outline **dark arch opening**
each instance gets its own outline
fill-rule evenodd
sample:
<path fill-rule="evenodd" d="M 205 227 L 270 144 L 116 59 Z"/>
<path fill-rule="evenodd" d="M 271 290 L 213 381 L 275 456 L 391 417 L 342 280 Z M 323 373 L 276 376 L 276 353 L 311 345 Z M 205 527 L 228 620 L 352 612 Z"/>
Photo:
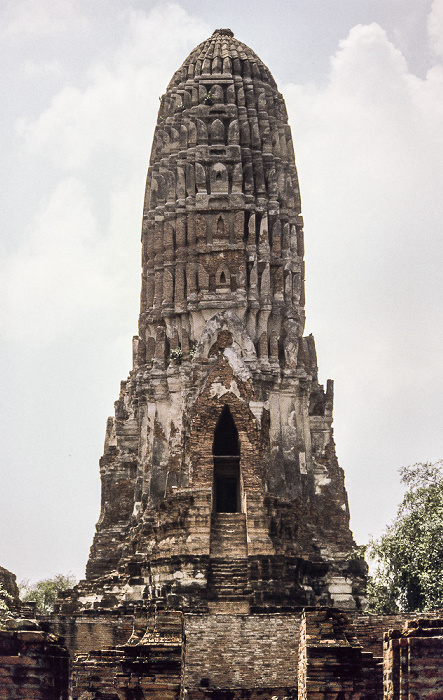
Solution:
<path fill-rule="evenodd" d="M 222 271 L 220 275 L 220 284 L 226 285 L 226 276 L 224 271 Z"/>
<path fill-rule="evenodd" d="M 212 450 L 214 462 L 214 511 L 218 513 L 235 513 L 240 512 L 240 447 L 237 429 L 230 410 L 226 404 L 223 409 L 216 425 Z"/>
<path fill-rule="evenodd" d="M 237 429 L 228 405 L 225 405 L 217 422 L 214 434 L 214 438 L 212 451 L 214 456 L 239 456 L 240 454 L 238 435 Z"/>
<path fill-rule="evenodd" d="M 225 229 L 224 222 L 223 218 L 220 216 L 217 221 L 217 235 L 223 238 Z"/>

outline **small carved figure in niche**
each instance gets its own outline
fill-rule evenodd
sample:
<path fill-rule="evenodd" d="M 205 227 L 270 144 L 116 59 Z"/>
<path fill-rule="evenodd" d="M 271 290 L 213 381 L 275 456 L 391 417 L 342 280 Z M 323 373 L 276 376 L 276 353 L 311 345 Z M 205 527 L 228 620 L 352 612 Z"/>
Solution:
<path fill-rule="evenodd" d="M 225 166 L 221 163 L 216 163 L 211 169 L 210 177 L 211 185 L 211 193 L 220 193 L 227 194 L 229 190 L 229 185 L 228 174 Z"/>
<path fill-rule="evenodd" d="M 298 323 L 293 319 L 288 319 L 285 323 L 285 329 L 286 333 L 283 344 L 285 363 L 286 367 L 296 370 L 297 364 L 298 348 L 299 344 L 298 329 Z"/>
<path fill-rule="evenodd" d="M 231 278 L 229 268 L 225 265 L 221 265 L 218 269 L 216 273 L 216 287 L 218 290 L 225 291 L 230 288 Z"/>

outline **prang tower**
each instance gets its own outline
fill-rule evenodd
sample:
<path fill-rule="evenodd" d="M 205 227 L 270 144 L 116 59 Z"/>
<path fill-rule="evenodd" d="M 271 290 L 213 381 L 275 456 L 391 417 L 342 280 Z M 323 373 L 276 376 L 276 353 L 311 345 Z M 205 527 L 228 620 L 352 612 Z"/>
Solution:
<path fill-rule="evenodd" d="M 133 368 L 115 405 L 115 417 L 108 420 L 104 455 L 101 460 L 102 497 L 101 512 L 87 568 L 87 580 L 79 585 L 79 604 L 84 608 L 130 602 L 146 604 L 154 602 L 185 611 L 220 611 L 257 612 L 295 609 L 304 605 L 332 605 L 351 609 L 359 606 L 365 573 L 364 563 L 349 556 L 354 546 L 343 474 L 336 458 L 332 429 L 333 384 L 328 380 L 326 390 L 318 382 L 314 337 L 304 337 L 304 302 L 303 222 L 292 140 L 284 101 L 270 72 L 253 51 L 235 38 L 229 29 L 220 29 L 193 51 L 173 77 L 161 101 L 148 172 L 142 227 L 142 280 L 139 331 L 133 342 Z"/>

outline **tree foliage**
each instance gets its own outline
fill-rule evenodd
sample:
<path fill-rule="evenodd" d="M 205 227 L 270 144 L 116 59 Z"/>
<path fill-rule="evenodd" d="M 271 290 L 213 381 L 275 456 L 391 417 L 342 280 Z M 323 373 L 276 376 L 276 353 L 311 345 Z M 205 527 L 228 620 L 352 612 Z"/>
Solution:
<path fill-rule="evenodd" d="M 12 616 L 11 608 L 14 601 L 13 596 L 9 593 L 0 581 L 0 622 Z"/>
<path fill-rule="evenodd" d="M 380 538 L 369 543 L 366 552 L 375 565 L 374 575 L 369 580 L 368 591 L 369 609 L 381 613 L 420 611 L 443 607 L 443 460 L 433 463 L 420 463 L 400 469 L 401 479 L 407 489 L 394 521 Z"/>
<path fill-rule="evenodd" d="M 52 612 L 59 592 L 72 588 L 76 583 L 76 579 L 74 575 L 70 573 L 66 575 L 58 574 L 51 578 L 44 579 L 30 585 L 29 581 L 24 581 L 19 584 L 20 596 L 22 602 L 36 602 L 36 607 L 38 612 L 45 614 Z"/>

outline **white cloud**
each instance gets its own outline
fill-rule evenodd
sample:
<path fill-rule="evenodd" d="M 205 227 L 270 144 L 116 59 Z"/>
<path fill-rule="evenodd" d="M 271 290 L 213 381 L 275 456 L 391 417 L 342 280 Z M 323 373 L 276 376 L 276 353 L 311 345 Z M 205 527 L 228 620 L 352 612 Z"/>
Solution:
<path fill-rule="evenodd" d="M 360 284 L 370 270 L 371 278 L 367 280 L 372 295 L 377 291 L 374 272 L 388 282 L 387 275 L 396 275 L 391 284 L 393 289 L 411 273 L 415 265 L 427 257 L 424 242 L 438 245 L 443 202 L 437 195 L 442 182 L 443 162 L 443 82 L 440 78 L 440 66 L 435 66 L 427 79 L 422 80 L 409 73 L 405 62 L 377 24 L 354 27 L 333 59 L 329 84 L 324 89 L 289 85 L 284 88 L 292 121 L 297 127 L 294 135 L 305 211 L 309 207 L 308 228 L 313 216 L 317 231 L 323 231 L 326 246 L 355 250 L 354 267 L 358 264 Z M 341 223 L 339 240 L 328 240 L 327 231 L 337 221 Z M 351 221 L 358 222 L 358 230 L 348 227 Z"/>
<path fill-rule="evenodd" d="M 38 342 L 50 343 L 59 335 L 65 335 L 72 331 L 82 314 L 89 313 L 105 303 L 109 288 L 101 260 L 103 252 L 97 240 L 97 224 L 91 209 L 83 184 L 72 177 L 64 180 L 58 185 L 40 214 L 36 218 L 29 236 L 20 249 L 5 262 L 2 271 L 2 287 L 3 331 L 7 337 L 28 337 Z"/>
<path fill-rule="evenodd" d="M 138 155 L 153 125 L 158 108 L 158 96 L 163 93 L 173 70 L 198 40 L 208 32 L 204 23 L 193 20 L 176 4 L 154 8 L 148 15 L 140 11 L 131 10 L 123 14 L 126 25 L 125 37 L 112 59 L 107 62 L 94 62 L 89 69 L 86 88 L 68 86 L 55 95 L 49 107 L 35 120 L 21 120 L 17 126 L 19 132 L 26 140 L 31 154 L 50 158 L 59 167 L 65 170 L 81 169 L 90 164 L 90 159 L 104 151 L 127 159 Z M 142 155 L 146 161 L 146 150 Z"/>
<path fill-rule="evenodd" d="M 41 165 L 42 173 L 56 167 L 49 182 L 55 182 L 40 213 L 34 216 L 21 246 L 4 262 L 3 313 L 3 331 L 7 337 L 19 337 L 32 331 L 34 342 L 46 344 L 61 334 L 71 333 L 82 317 L 101 311 L 127 316 L 127 303 L 131 298 L 131 315 L 135 318 L 140 278 L 133 273 L 140 260 L 139 245 L 144 183 L 149 153 L 149 140 L 152 133 L 158 108 L 158 95 L 163 92 L 173 70 L 207 30 L 204 24 L 194 21 L 176 4 L 153 9 L 148 15 L 132 9 L 123 13 L 124 38 L 107 63 L 97 61 L 91 64 L 83 80 L 84 87 L 65 86 L 35 120 L 21 120 L 16 127 L 26 146 L 28 158 Z M 163 51 L 167 57 L 164 62 L 157 60 Z"/>
<path fill-rule="evenodd" d="M 432 8 L 428 18 L 428 31 L 432 47 L 436 55 L 443 58 L 443 0 L 434 0 L 432 4 Z"/>
<path fill-rule="evenodd" d="M 293 85 L 283 86 L 292 122 L 305 219 L 308 329 L 316 336 L 321 376 L 334 376 L 337 389 L 335 423 L 340 456 L 356 435 L 371 437 L 382 447 L 376 464 L 367 465 L 367 445 L 352 447 L 352 460 L 342 459 L 353 499 L 361 500 L 361 489 L 371 491 L 373 479 L 396 479 L 395 466 L 421 459 L 437 459 L 441 445 L 436 416 L 441 415 L 443 380 L 443 315 L 441 281 L 443 262 L 443 197 L 443 72 L 438 61 L 423 80 L 410 73 L 403 57 L 378 24 L 354 26 L 333 57 L 328 85 L 322 87 Z M 362 532 L 372 516 L 360 510 L 358 521 Z M 434 23 L 434 39 L 443 37 L 443 24 Z M 381 512 L 380 527 L 387 519 L 388 505 Z M 371 445 L 368 452 L 375 454 L 375 447 Z M 437 3 L 432 8 L 435 19 Z"/>
<path fill-rule="evenodd" d="M 25 61 L 23 68 L 26 75 L 32 78 L 43 76 L 63 76 L 64 70 L 60 62 L 56 61 Z"/>
<path fill-rule="evenodd" d="M 88 25 L 86 18 L 78 13 L 76 0 L 10 0 L 5 9 L 5 34 L 16 38 L 45 36 L 67 31 L 80 23 L 85 29 Z"/>

